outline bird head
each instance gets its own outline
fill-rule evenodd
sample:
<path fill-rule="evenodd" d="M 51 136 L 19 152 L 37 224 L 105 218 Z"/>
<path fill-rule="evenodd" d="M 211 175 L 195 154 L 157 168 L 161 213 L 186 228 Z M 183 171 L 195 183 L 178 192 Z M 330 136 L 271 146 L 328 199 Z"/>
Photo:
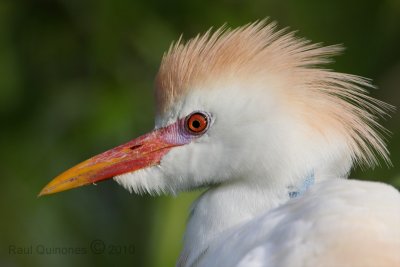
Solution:
<path fill-rule="evenodd" d="M 177 192 L 227 183 L 250 181 L 254 184 L 283 182 L 288 183 L 312 171 L 325 175 L 345 176 L 355 162 L 371 166 L 377 163 L 377 154 L 388 160 L 387 151 L 380 133 L 385 130 L 377 123 L 377 117 L 386 113 L 390 106 L 367 95 L 365 88 L 372 86 L 362 77 L 335 72 L 319 67 L 330 61 L 329 57 L 341 51 L 341 46 L 323 46 L 298 38 L 284 30 L 276 30 L 275 24 L 262 21 L 233 30 L 221 28 L 198 36 L 185 43 L 180 40 L 172 45 L 164 55 L 155 83 L 155 93 L 157 110 L 155 128 L 152 132 L 89 159 L 68 170 L 55 178 L 39 194 L 48 194 L 112 178 L 129 190 L 140 193 L 145 192 L 153 194 Z"/>

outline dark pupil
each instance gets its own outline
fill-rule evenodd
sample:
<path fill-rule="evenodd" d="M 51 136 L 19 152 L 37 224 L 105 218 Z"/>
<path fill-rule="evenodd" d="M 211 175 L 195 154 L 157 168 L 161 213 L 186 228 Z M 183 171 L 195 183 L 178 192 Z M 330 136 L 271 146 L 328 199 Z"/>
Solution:
<path fill-rule="evenodd" d="M 200 122 L 197 120 L 196 120 L 192 122 L 192 126 L 195 128 L 199 128 L 200 126 Z"/>

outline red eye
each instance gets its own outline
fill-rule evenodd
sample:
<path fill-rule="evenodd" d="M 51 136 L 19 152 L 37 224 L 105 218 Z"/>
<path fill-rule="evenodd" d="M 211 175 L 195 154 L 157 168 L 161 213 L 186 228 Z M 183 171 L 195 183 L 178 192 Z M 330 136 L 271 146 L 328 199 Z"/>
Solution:
<path fill-rule="evenodd" d="M 208 119 L 206 115 L 196 112 L 198 113 L 194 113 L 188 116 L 186 120 L 186 126 L 187 130 L 191 132 L 193 134 L 200 134 L 204 132 L 207 128 L 208 124 Z"/>

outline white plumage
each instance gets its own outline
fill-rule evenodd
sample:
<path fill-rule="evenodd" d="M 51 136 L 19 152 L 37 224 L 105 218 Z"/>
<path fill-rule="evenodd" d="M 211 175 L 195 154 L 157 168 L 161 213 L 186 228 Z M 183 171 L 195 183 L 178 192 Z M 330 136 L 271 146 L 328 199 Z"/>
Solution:
<path fill-rule="evenodd" d="M 365 88 L 371 86 L 365 78 L 317 67 L 330 61 L 329 57 L 342 49 L 337 46 L 323 47 L 275 29 L 275 25 L 259 22 L 233 30 L 220 29 L 195 38 L 184 44 L 179 40 L 164 56 L 156 81 L 157 114 L 155 131 L 86 161 L 57 177 L 40 194 L 48 194 L 115 176 L 115 180 L 129 190 L 138 193 L 173 194 L 198 188 L 208 188 L 192 207 L 184 240 L 184 247 L 177 266 L 280 267 L 293 266 L 400 266 L 400 194 L 394 187 L 380 183 L 364 182 L 346 179 L 353 164 L 377 165 L 377 155 L 389 162 L 388 153 L 380 133 L 385 131 L 376 120 L 392 107 L 367 95 Z"/>
<path fill-rule="evenodd" d="M 296 266 L 300 267 L 317 266 L 363 267 L 390 266 L 399 266 L 400 260 L 399 248 L 400 244 L 400 197 L 398 192 L 390 186 L 381 183 L 363 182 L 354 180 L 334 179 L 328 179 L 315 185 L 301 197 L 289 201 L 277 207 L 260 214 L 223 232 L 206 246 L 206 250 L 188 258 L 183 266 L 210 266 L 273 267 Z"/>

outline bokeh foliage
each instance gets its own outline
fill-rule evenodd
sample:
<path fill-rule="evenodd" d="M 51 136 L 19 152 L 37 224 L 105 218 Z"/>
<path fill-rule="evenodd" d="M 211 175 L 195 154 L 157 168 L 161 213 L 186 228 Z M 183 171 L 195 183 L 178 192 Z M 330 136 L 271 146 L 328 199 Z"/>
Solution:
<path fill-rule="evenodd" d="M 300 30 L 298 35 L 327 44 L 343 43 L 348 49 L 331 67 L 338 70 L 372 78 L 380 89 L 372 92 L 374 96 L 400 107 L 400 0 L 337 1 L 296 1 L 262 0 L 254 1 L 234 0 L 215 1 L 207 0 L 197 1 L 71 0 L 2 0 L 0 4 L 0 115 L 2 123 L 0 134 L 0 175 L 1 241 L 0 266 L 173 266 L 180 249 L 185 220 L 191 202 L 198 193 L 186 193 L 175 198 L 131 195 L 112 181 L 38 199 L 35 194 L 55 175 L 80 161 L 150 130 L 153 126 L 154 110 L 152 96 L 153 79 L 162 55 L 172 40 L 176 40 L 183 32 L 186 39 L 213 26 L 219 26 L 227 22 L 228 26 L 236 26 L 268 17 L 279 22 L 281 26 Z M 108 245 L 122 246 L 130 244 L 135 245 L 135 253 L 115 255 L 109 253 L 78 255 L 42 255 L 35 253 L 24 255 L 12 255 L 9 250 L 11 245 L 27 248 L 41 244 L 47 247 L 90 247 L 90 241 L 100 239 Z M 400 187 L 400 116 L 395 114 L 384 123 L 392 133 L 390 145 L 394 167 L 363 171 L 357 170 L 353 176 L 371 180 L 381 180 Z"/>

